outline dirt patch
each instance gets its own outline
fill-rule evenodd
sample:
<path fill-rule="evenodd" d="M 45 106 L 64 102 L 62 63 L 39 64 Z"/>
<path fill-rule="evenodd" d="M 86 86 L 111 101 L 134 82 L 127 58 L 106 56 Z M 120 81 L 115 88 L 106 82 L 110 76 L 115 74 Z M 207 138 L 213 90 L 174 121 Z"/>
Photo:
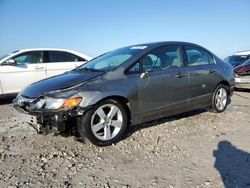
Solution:
<path fill-rule="evenodd" d="M 125 187 L 231 187 L 250 187 L 249 173 L 250 157 L 250 121 L 249 117 L 250 103 L 250 92 L 239 91 L 232 97 L 232 103 L 224 113 L 218 114 L 211 113 L 204 110 L 199 110 L 172 117 L 159 120 L 130 128 L 125 139 L 113 146 L 101 148 L 85 144 L 76 140 L 73 136 L 67 137 L 48 135 L 38 135 L 32 127 L 25 123 L 20 122 L 14 109 L 7 103 L 1 102 L 0 107 L 0 187 Z"/>

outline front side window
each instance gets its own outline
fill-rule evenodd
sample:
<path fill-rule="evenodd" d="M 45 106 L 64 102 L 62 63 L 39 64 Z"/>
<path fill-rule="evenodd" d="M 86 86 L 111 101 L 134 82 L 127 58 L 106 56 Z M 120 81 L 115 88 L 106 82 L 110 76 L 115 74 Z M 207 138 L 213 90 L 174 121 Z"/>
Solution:
<path fill-rule="evenodd" d="M 140 62 L 139 61 L 135 63 L 132 67 L 128 69 L 128 73 L 139 73 L 140 71 Z"/>
<path fill-rule="evenodd" d="M 159 48 L 153 50 L 145 56 L 143 57 L 142 62 L 142 68 L 144 72 L 156 71 L 160 70 L 164 70 L 170 68 L 177 68 L 183 66 L 182 60 L 181 57 L 181 48 L 177 46 L 167 46 Z"/>
<path fill-rule="evenodd" d="M 209 54 L 203 50 L 198 48 L 192 47 L 185 47 L 186 54 L 187 58 L 187 66 L 191 66 L 206 65 L 210 64 L 210 61 Z M 212 61 L 211 62 L 212 64 Z"/>
<path fill-rule="evenodd" d="M 48 51 L 48 62 L 70 62 L 71 57 L 69 56 L 72 55 L 66 52 L 54 51 L 53 51 Z"/>
<path fill-rule="evenodd" d="M 43 52 L 39 51 L 36 51 L 32 52 L 28 52 L 20 54 L 13 58 L 16 62 L 18 64 L 32 64 L 43 63 Z"/>
<path fill-rule="evenodd" d="M 107 53 L 96 58 L 83 65 L 76 70 L 83 71 L 99 71 L 103 72 L 110 71 L 117 67 L 129 59 L 143 49 L 132 47 L 126 47 L 124 48 L 118 49 Z"/>

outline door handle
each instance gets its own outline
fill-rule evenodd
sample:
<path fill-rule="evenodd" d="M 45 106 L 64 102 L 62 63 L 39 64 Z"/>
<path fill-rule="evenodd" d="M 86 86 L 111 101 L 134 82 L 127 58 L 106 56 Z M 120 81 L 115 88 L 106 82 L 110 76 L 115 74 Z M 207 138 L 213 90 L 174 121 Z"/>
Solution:
<path fill-rule="evenodd" d="M 35 66 L 36 71 L 37 70 L 41 70 L 45 68 L 40 66 L 39 66 Z"/>
<path fill-rule="evenodd" d="M 175 78 L 179 78 L 186 77 L 188 75 L 186 74 L 179 73 L 175 75 Z"/>
<path fill-rule="evenodd" d="M 210 73 L 212 73 L 217 72 L 213 69 L 210 69 L 209 72 Z"/>

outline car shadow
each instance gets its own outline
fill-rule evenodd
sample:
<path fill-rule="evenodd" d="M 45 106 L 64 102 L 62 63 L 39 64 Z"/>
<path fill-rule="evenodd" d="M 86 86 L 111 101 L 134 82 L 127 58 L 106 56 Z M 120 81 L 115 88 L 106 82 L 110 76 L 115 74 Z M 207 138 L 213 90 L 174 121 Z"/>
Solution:
<path fill-rule="evenodd" d="M 226 188 L 232 188 L 236 187 L 243 188 L 250 187 L 250 153 L 247 152 L 242 150 L 238 149 L 228 141 L 222 141 L 218 143 L 218 150 L 214 150 L 213 155 L 215 158 L 215 162 L 214 166 L 218 171 L 220 174 L 225 187 Z"/>
<path fill-rule="evenodd" d="M 137 125 L 133 125 L 128 127 L 127 134 L 125 134 L 123 139 L 125 139 L 131 136 L 136 132 L 142 129 L 148 128 L 150 127 L 157 126 L 157 125 L 169 122 L 180 119 L 185 118 L 196 115 L 206 112 L 208 111 L 205 109 L 198 109 L 196 110 L 195 110 L 183 113 L 176 115 L 171 116 L 158 119 L 152 121 Z"/>
<path fill-rule="evenodd" d="M 0 99 L 0 105 L 2 105 L 11 104 L 13 100 L 15 97 L 7 97 L 9 98 L 4 98 Z"/>
<path fill-rule="evenodd" d="M 248 92 L 250 92 L 250 88 L 235 88 L 235 91 L 242 92 L 250 93 Z"/>

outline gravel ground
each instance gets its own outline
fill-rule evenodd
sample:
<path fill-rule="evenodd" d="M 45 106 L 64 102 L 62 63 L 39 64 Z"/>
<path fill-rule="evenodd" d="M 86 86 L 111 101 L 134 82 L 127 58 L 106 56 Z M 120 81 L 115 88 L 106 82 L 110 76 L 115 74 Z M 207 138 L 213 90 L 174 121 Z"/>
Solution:
<path fill-rule="evenodd" d="M 15 111 L 6 100 L 0 102 L 0 187 L 125 187 L 167 187 L 171 188 L 180 187 L 250 187 L 250 120 L 249 116 L 250 104 L 250 91 L 237 91 L 232 98 L 232 102 L 224 113 L 218 114 L 211 113 L 204 110 L 199 110 L 176 116 L 162 119 L 130 128 L 125 139 L 115 145 L 103 148 L 92 146 L 78 141 L 72 136 L 64 137 L 51 134 L 45 136 L 37 134 L 31 126 L 19 121 Z"/>

